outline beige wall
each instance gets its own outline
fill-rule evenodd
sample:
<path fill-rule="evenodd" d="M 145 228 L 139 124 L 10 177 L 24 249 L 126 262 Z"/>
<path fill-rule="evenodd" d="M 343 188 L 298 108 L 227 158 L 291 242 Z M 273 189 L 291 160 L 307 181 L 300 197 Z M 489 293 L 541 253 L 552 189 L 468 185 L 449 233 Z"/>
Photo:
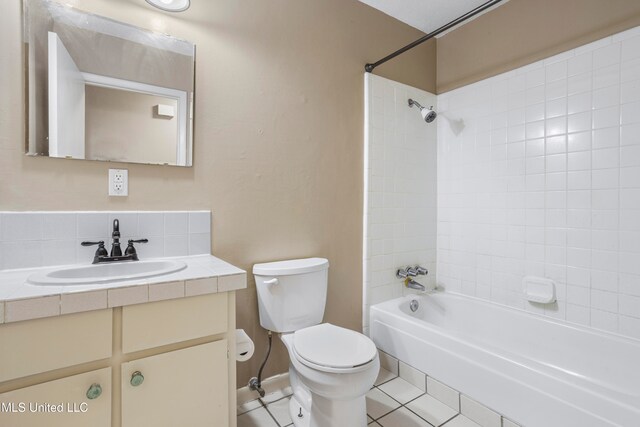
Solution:
<path fill-rule="evenodd" d="M 25 86 L 21 56 L 21 6 L 19 0 L 3 0 L 0 15 L 0 210 L 212 209 L 213 215 L 213 253 L 249 271 L 254 263 L 294 257 L 323 256 L 331 260 L 326 321 L 356 329 L 361 327 L 362 287 L 363 112 L 363 66 L 418 38 L 422 34 L 354 0 L 219 0 L 193 1 L 190 10 L 179 15 L 156 12 L 140 0 L 67 0 L 83 9 L 192 41 L 197 45 L 194 168 L 112 164 L 87 161 L 24 157 Z M 430 91 L 435 91 L 435 43 L 430 43 L 375 70 L 382 75 Z M 249 289 L 239 292 L 237 300 L 237 324 L 257 340 L 256 357 L 238 366 L 239 387 L 255 374 L 265 351 L 266 334 L 259 326 L 254 282 L 250 274 Z M 107 168 L 121 165 L 129 169 L 129 198 L 107 197 Z M 267 376 L 287 370 L 287 357 L 282 344 L 276 338 L 274 352 L 265 372 Z"/>
<path fill-rule="evenodd" d="M 437 40 L 437 91 L 441 93 L 539 60 L 632 27 L 640 25 L 640 1 L 636 0 L 511 0 Z"/>
<path fill-rule="evenodd" d="M 178 102 L 173 99 L 117 89 L 86 85 L 85 90 L 85 158 L 118 161 L 126 161 L 139 163 L 176 164 L 177 160 L 178 128 Z M 171 118 L 157 116 L 155 106 L 160 104 L 172 106 L 176 115 Z"/>

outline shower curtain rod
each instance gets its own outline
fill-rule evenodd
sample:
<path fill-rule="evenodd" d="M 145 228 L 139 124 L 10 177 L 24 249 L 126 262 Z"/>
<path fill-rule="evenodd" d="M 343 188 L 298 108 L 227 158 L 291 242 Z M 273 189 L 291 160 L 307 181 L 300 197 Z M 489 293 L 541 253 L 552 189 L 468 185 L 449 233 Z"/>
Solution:
<path fill-rule="evenodd" d="M 491 0 L 476 8 L 426 35 L 404 47 L 396 51 L 376 62 L 372 63 L 367 63 L 365 66 L 365 71 L 370 73 L 377 67 L 411 49 L 440 34 L 446 31 L 470 18 L 501 2 L 502 0 Z"/>

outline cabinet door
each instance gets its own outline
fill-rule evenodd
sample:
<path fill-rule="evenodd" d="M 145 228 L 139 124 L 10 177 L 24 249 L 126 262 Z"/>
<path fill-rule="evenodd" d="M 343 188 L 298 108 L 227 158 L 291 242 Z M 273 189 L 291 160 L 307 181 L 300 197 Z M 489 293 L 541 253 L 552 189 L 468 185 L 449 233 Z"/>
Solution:
<path fill-rule="evenodd" d="M 229 424 L 227 339 L 174 351 L 133 361 L 122 364 L 122 427 L 203 426 L 221 427 Z"/>
<path fill-rule="evenodd" d="M 107 427 L 111 426 L 111 367 L 93 371 L 0 394 L 0 426 L 23 427 L 40 427 L 44 426 L 61 427 Z M 90 388 L 92 400 L 88 398 L 87 394 Z"/>

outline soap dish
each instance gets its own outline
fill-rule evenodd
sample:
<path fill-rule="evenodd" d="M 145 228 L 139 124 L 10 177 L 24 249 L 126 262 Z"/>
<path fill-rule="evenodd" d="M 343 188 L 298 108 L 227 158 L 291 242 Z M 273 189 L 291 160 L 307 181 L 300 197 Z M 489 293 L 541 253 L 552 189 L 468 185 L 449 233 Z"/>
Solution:
<path fill-rule="evenodd" d="M 526 276 L 523 280 L 523 289 L 526 299 L 531 302 L 546 304 L 552 303 L 556 301 L 556 283 L 551 279 L 533 276 Z"/>

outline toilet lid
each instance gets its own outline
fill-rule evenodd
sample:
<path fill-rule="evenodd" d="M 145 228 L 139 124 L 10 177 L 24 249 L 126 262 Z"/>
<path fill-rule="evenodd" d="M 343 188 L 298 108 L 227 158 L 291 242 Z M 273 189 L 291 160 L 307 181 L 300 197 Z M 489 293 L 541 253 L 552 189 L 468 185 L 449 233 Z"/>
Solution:
<path fill-rule="evenodd" d="M 302 358 L 316 365 L 335 368 L 351 368 L 368 363 L 376 357 L 377 350 L 373 342 L 363 334 L 327 323 L 322 324 L 302 329 L 295 332 L 293 342 L 296 353 Z"/>

